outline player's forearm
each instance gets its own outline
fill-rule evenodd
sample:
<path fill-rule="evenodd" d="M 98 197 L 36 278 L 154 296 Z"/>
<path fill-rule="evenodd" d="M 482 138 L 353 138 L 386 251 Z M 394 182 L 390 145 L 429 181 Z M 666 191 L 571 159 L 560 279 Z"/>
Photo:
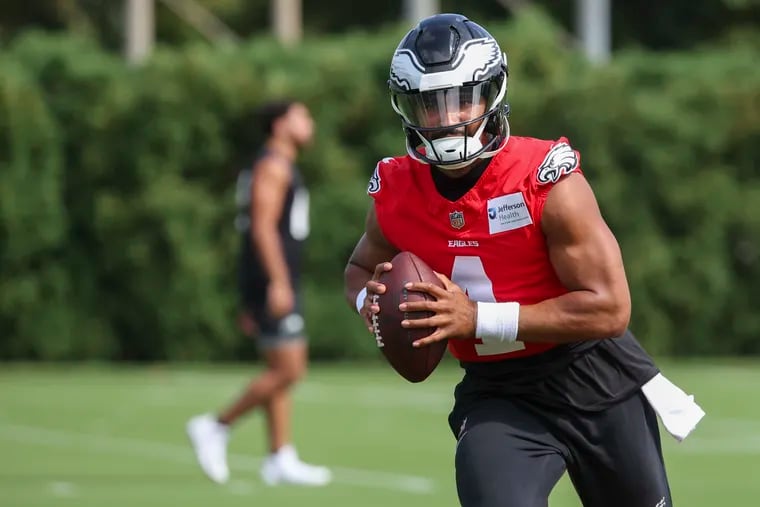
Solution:
<path fill-rule="evenodd" d="M 252 233 L 252 239 L 254 248 L 259 254 L 260 260 L 270 282 L 276 283 L 289 284 L 291 283 L 290 273 L 285 259 L 283 246 L 277 230 L 269 227 L 256 227 Z"/>
<path fill-rule="evenodd" d="M 624 295 L 616 296 L 599 294 L 588 290 L 578 290 L 532 305 L 520 306 L 517 339 L 526 342 L 545 342 L 564 343 L 577 341 L 609 338 L 622 335 L 628 326 L 630 315 L 630 299 Z"/>
<path fill-rule="evenodd" d="M 346 267 L 344 273 L 344 294 L 347 302 L 352 309 L 356 310 L 356 299 L 361 290 L 365 288 L 366 283 L 372 278 L 372 271 L 366 269 L 356 264 L 349 262 Z"/>

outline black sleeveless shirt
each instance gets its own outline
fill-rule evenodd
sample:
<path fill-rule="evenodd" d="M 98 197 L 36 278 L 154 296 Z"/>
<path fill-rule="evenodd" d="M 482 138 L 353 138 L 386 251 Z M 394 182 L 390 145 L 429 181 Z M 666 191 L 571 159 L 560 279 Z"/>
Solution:
<path fill-rule="evenodd" d="M 290 168 L 291 178 L 286 193 L 278 226 L 279 234 L 292 284 L 296 287 L 299 282 L 303 245 L 309 233 L 309 194 L 304 184 L 302 176 L 296 165 L 291 163 Z M 241 242 L 240 255 L 241 274 L 248 283 L 258 285 L 264 291 L 269 280 L 258 253 L 253 246 L 251 231 L 251 184 L 253 172 L 261 160 L 268 156 L 276 156 L 264 149 L 249 167 L 240 171 L 237 178 L 236 193 L 237 215 L 235 221 L 235 226 L 239 233 Z"/>

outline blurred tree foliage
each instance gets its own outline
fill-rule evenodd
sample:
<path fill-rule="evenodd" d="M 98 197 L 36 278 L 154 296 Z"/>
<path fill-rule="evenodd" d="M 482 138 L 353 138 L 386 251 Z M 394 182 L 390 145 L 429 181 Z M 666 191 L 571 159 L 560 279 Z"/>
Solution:
<path fill-rule="evenodd" d="M 237 170 L 247 163 L 258 142 L 249 112 L 264 100 L 284 95 L 302 98 L 313 110 L 318 122 L 317 140 L 301 162 L 314 195 L 313 228 L 307 259 L 308 322 L 315 356 L 326 358 L 376 356 L 375 344 L 342 299 L 342 268 L 363 227 L 366 182 L 378 158 L 404 151 L 399 121 L 389 106 L 386 83 L 390 55 L 406 28 L 394 27 L 372 36 L 361 32 L 310 40 L 298 49 L 283 49 L 268 38 L 257 38 L 236 48 L 215 49 L 203 44 L 161 49 L 143 67 L 129 67 L 90 38 L 36 32 L 17 37 L 0 54 L 0 288 L 0 358 L 64 359 L 87 358 L 146 360 L 238 357 L 247 348 L 237 334 L 235 276 L 237 238 L 233 228 L 233 186 Z M 592 68 L 565 46 L 558 27 L 540 12 L 528 8 L 510 23 L 488 25 L 510 54 L 513 133 L 553 138 L 566 135 L 581 152 L 585 170 L 623 250 L 634 301 L 633 328 L 652 352 L 675 354 L 760 353 L 760 317 L 753 302 L 760 297 L 760 77 L 756 47 L 750 38 L 728 41 L 691 53 L 624 51 L 608 67 Z"/>
<path fill-rule="evenodd" d="M 616 47 L 640 46 L 652 49 L 690 48 L 704 42 L 720 39 L 735 31 L 755 32 L 760 24 L 760 0 L 641 0 L 636 2 L 613 1 L 613 42 Z M 24 2 L 6 2 L 0 12 L 0 40 L 7 40 L 30 28 L 50 30 L 70 30 L 93 37 L 106 48 L 117 51 L 122 47 L 124 0 L 29 0 Z M 352 0 L 302 0 L 305 31 L 312 35 L 362 30 L 374 30 L 397 23 L 402 17 L 402 0 L 395 0 L 378 4 L 373 2 L 359 3 Z M 512 6 L 538 5 L 545 8 L 555 21 L 570 33 L 574 31 L 576 0 L 439 0 L 442 12 L 460 12 L 485 25 L 509 19 L 515 14 Z M 271 0 L 195 0 L 244 38 L 261 35 L 269 30 Z M 173 45 L 199 41 L 201 36 L 181 20 L 160 1 L 156 0 L 157 39 L 161 43 Z"/>

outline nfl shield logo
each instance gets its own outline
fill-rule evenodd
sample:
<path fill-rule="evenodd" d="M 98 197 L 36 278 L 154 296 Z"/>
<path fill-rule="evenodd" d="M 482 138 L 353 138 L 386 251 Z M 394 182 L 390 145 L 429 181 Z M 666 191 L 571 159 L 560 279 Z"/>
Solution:
<path fill-rule="evenodd" d="M 454 211 L 449 214 L 451 226 L 457 229 L 461 229 L 465 224 L 463 212 L 459 211 Z"/>

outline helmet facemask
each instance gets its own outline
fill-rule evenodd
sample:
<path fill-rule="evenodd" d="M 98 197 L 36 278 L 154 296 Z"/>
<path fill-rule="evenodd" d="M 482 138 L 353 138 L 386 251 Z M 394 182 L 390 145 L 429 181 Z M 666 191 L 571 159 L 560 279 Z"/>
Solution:
<path fill-rule="evenodd" d="M 406 137 L 407 151 L 414 159 L 445 169 L 459 169 L 472 163 L 475 159 L 493 157 L 504 145 L 510 134 L 507 118 L 509 107 L 502 103 L 506 92 L 506 72 L 483 81 L 434 90 L 397 93 L 392 91 L 391 102 L 394 109 L 401 117 Z"/>

